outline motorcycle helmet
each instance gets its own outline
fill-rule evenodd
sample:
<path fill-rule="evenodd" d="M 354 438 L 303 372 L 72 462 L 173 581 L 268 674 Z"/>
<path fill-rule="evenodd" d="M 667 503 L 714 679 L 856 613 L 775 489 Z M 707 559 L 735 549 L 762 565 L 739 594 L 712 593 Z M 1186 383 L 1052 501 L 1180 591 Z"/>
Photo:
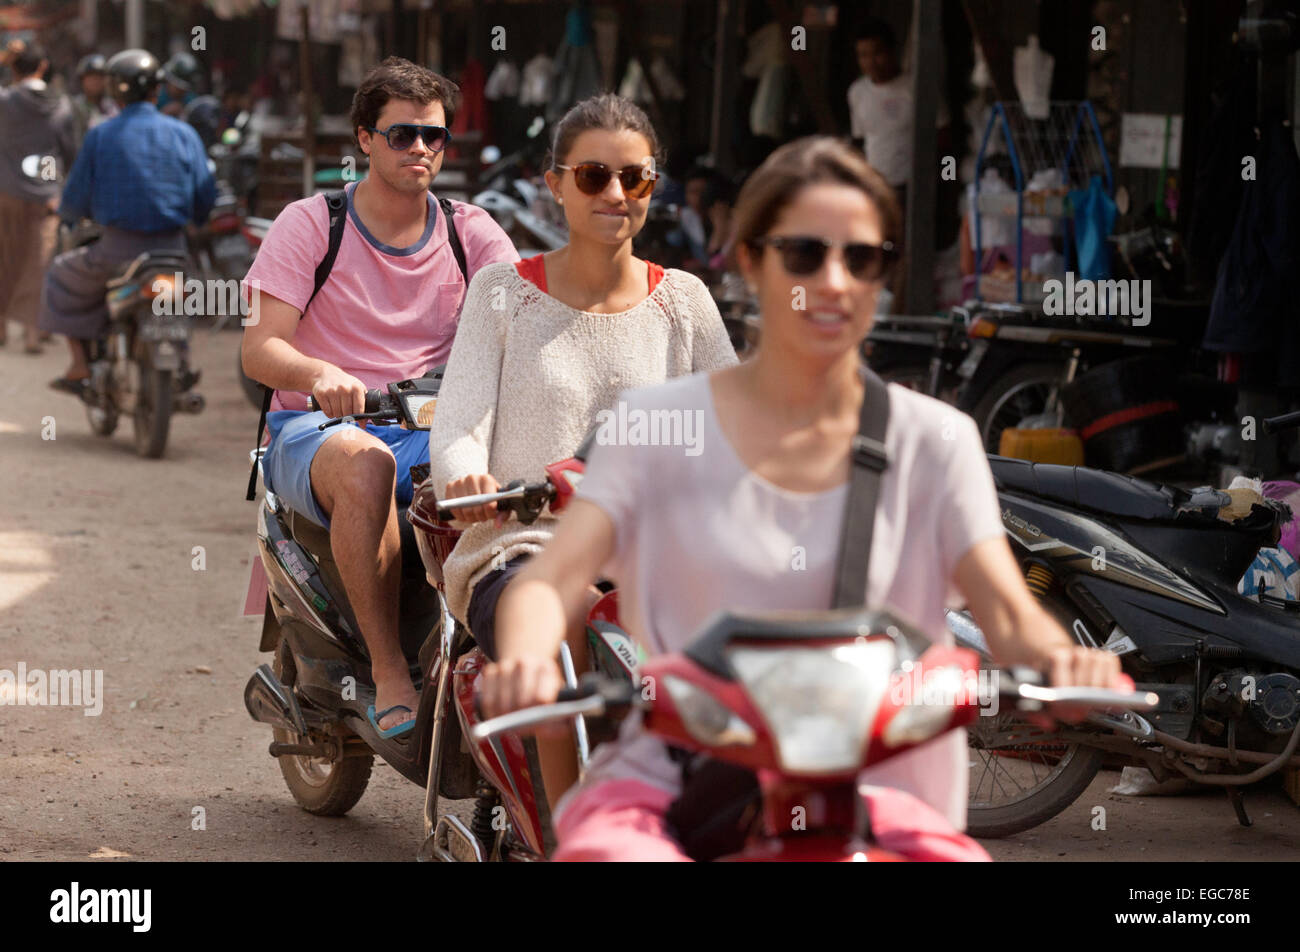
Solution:
<path fill-rule="evenodd" d="M 163 77 L 163 72 L 158 60 L 148 51 L 140 49 L 130 49 L 118 53 L 108 60 L 109 90 L 112 96 L 124 105 L 150 99 Z"/>
<path fill-rule="evenodd" d="M 165 81 L 169 84 L 188 92 L 193 91 L 199 80 L 201 69 L 196 59 L 189 53 L 183 51 L 174 54 L 163 67 Z"/>
<path fill-rule="evenodd" d="M 87 75 L 96 73 L 103 74 L 107 72 L 107 60 L 102 54 L 94 53 L 85 56 L 80 60 L 76 68 L 75 77 L 78 80 Z"/>

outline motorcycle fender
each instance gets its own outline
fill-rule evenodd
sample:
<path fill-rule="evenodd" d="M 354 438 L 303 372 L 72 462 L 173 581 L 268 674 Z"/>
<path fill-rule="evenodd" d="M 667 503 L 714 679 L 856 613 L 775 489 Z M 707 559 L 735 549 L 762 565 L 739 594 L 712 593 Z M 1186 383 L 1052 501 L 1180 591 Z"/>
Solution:
<path fill-rule="evenodd" d="M 170 341 L 160 341 L 150 344 L 150 358 L 152 368 L 160 370 L 179 371 L 181 366 L 179 349 Z"/>

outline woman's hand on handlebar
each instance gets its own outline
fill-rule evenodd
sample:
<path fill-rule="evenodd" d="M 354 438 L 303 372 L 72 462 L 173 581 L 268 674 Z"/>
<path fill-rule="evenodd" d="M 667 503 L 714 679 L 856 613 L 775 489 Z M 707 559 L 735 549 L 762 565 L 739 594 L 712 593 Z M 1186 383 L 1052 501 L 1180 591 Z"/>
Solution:
<path fill-rule="evenodd" d="M 366 386 L 361 380 L 332 365 L 325 364 L 312 382 L 312 396 L 318 409 L 331 419 L 348 416 L 354 416 L 365 412 Z"/>
<path fill-rule="evenodd" d="M 1108 651 L 1071 644 L 1052 648 L 1045 653 L 1040 667 L 1047 675 L 1047 683 L 1053 687 L 1091 687 L 1123 691 L 1134 691 L 1134 681 L 1122 672 L 1119 656 Z M 1055 704 L 1051 711 L 1051 719 L 1073 723 L 1084 720 L 1092 709 L 1073 705 Z"/>
<path fill-rule="evenodd" d="M 479 685 L 479 705 L 484 718 L 490 718 L 521 709 L 555 702 L 564 682 L 559 666 L 553 658 L 534 655 L 523 655 L 491 663 L 485 667 Z M 561 736 L 568 730 L 567 725 L 557 724 L 537 728 L 537 732 L 544 735 Z"/>
<path fill-rule="evenodd" d="M 465 476 L 451 481 L 447 484 L 443 499 L 451 499 L 473 495 L 492 493 L 500 490 L 500 486 L 496 479 L 489 474 L 475 474 Z M 497 503 L 489 503 L 485 505 L 470 508 L 453 510 L 453 514 L 457 520 L 470 523 L 491 520 L 497 516 Z"/>

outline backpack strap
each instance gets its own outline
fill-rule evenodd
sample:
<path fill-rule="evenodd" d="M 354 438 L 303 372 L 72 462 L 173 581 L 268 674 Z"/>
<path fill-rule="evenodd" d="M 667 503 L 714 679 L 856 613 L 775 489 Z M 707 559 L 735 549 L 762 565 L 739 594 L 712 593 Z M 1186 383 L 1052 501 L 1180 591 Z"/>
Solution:
<path fill-rule="evenodd" d="M 330 275 L 340 247 L 346 223 L 348 201 L 346 190 L 340 189 L 324 193 L 329 215 L 329 236 L 326 254 L 317 265 L 314 275 L 314 289 L 300 316 L 300 321 Z M 266 421 L 273 395 L 273 390 L 263 385 L 262 403 L 254 451 L 260 448 L 265 430 Z M 255 497 L 258 467 L 256 456 L 251 467 L 246 496 L 246 500 L 252 501 Z"/>
<path fill-rule="evenodd" d="M 858 430 L 852 441 L 850 483 L 842 526 L 835 582 L 833 608 L 861 607 L 865 605 L 870 551 L 882 476 L 889 464 L 885 443 L 889 414 L 889 398 L 886 382 L 864 366 L 861 371 L 865 388 Z"/>
<path fill-rule="evenodd" d="M 466 256 L 454 222 L 454 208 L 450 199 L 440 198 L 438 202 L 446 220 L 449 242 L 463 278 L 468 286 L 469 280 Z"/>

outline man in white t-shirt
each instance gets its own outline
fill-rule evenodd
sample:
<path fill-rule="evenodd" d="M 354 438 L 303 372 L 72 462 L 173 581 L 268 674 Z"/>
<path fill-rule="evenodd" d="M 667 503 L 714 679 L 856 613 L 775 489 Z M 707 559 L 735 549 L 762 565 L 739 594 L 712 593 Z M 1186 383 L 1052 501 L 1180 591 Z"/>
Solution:
<path fill-rule="evenodd" d="M 894 32 L 885 21 L 872 19 L 862 27 L 855 42 L 858 63 L 863 75 L 850 86 L 847 95 L 850 110 L 852 138 L 863 144 L 867 160 L 897 192 L 901 204 L 905 203 L 907 186 L 911 176 L 914 109 L 911 74 L 902 72 Z M 942 129 L 948 122 L 946 110 L 940 101 L 937 125 Z"/>

